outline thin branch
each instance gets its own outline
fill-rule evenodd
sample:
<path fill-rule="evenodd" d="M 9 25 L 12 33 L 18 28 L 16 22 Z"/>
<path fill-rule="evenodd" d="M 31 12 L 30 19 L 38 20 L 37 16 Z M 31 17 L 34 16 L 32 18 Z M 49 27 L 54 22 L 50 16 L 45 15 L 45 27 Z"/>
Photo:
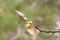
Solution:
<path fill-rule="evenodd" d="M 60 33 L 60 30 L 42 30 L 37 27 L 36 27 L 40 32 L 51 33 Z"/>

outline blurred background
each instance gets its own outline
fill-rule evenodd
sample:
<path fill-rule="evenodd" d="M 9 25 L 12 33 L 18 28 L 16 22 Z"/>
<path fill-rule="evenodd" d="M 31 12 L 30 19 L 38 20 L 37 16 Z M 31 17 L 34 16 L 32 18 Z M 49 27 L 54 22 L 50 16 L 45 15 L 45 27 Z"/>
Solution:
<path fill-rule="evenodd" d="M 20 11 L 21 12 L 22 12 L 27 16 L 29 20 L 32 20 L 35 25 L 41 29 L 46 30 L 59 30 L 60 26 L 60 0 L 0 0 L 0 40 L 9 40 L 7 39 L 15 35 L 12 34 L 15 34 L 17 29 L 18 29 L 21 24 L 24 25 L 25 21 L 18 16 L 15 11 L 15 9 Z M 41 34 L 38 38 L 37 40 L 60 40 L 60 35 L 59 37 L 60 34 L 58 33 L 57 33 L 52 36 L 48 38 L 46 38 L 47 36 L 51 34 L 52 33 L 41 33 Z M 21 31 L 23 30 L 17 30 L 21 32 L 20 36 L 15 40 L 26 40 L 24 39 L 26 36 L 24 32 Z M 31 36 L 29 36 L 30 39 L 27 40 L 32 40 Z M 24 37 L 24 35 L 25 35 L 25 36 Z M 47 39 L 44 39 L 45 38 Z"/>

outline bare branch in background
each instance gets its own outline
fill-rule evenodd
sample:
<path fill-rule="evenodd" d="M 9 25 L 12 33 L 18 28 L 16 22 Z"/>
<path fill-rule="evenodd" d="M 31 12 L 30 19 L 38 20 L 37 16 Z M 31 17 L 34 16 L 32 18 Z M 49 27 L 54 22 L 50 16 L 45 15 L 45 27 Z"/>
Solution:
<path fill-rule="evenodd" d="M 49 35 L 42 39 L 44 40 L 53 36 L 55 33 L 53 33 Z"/>

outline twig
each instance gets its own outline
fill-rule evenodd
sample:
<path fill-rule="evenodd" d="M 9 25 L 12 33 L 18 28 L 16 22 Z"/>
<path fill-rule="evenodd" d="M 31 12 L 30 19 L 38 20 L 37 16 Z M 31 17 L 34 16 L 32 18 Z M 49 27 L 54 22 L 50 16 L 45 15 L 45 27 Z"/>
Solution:
<path fill-rule="evenodd" d="M 55 31 L 57 30 L 42 30 L 37 27 L 36 27 L 40 32 L 51 33 L 60 33 L 60 31 L 59 30 Z"/>

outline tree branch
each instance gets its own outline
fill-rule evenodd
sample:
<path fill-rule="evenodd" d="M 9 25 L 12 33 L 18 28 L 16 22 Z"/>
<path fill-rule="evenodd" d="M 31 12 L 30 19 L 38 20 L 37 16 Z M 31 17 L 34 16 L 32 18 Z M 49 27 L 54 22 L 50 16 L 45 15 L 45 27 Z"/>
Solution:
<path fill-rule="evenodd" d="M 40 32 L 51 33 L 60 33 L 60 30 L 42 30 L 37 27 L 36 27 Z"/>

